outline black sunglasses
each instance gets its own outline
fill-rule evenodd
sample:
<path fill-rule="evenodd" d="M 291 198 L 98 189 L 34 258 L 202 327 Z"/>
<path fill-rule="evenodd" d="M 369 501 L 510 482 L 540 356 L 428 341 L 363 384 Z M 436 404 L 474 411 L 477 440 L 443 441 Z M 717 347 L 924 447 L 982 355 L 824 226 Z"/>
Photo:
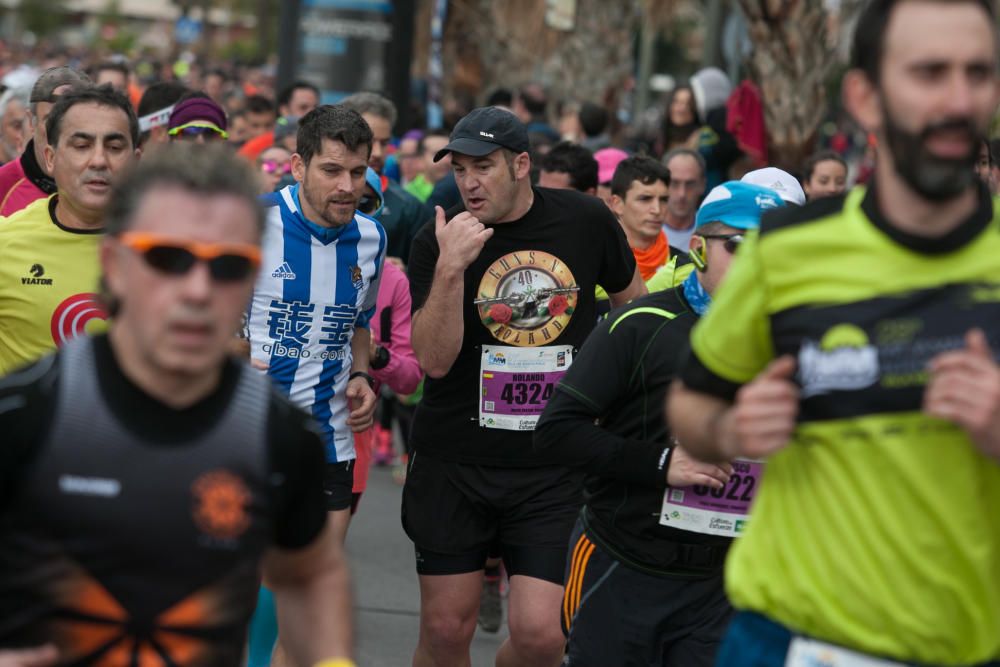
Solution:
<path fill-rule="evenodd" d="M 734 254 L 745 239 L 744 234 L 740 233 L 734 234 L 723 234 L 713 235 L 709 234 L 703 235 L 698 235 L 707 240 L 710 239 L 720 240 L 724 241 L 723 246 L 725 250 L 731 254 Z"/>
<path fill-rule="evenodd" d="M 379 203 L 378 198 L 367 195 L 361 197 L 358 206 L 358 210 L 367 215 L 371 215 L 378 209 Z"/>

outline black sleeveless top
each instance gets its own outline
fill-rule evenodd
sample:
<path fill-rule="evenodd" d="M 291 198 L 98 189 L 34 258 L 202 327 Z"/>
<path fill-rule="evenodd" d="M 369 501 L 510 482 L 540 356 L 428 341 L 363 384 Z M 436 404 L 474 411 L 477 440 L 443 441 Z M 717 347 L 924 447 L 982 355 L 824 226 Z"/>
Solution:
<path fill-rule="evenodd" d="M 260 560 L 268 546 L 301 547 L 315 539 L 326 518 L 320 477 L 324 452 L 304 416 L 271 391 L 266 378 L 237 363 L 228 364 L 219 388 L 197 406 L 174 411 L 141 392 L 119 370 L 107 338 L 76 340 L 55 355 L 0 381 L 0 431 L 12 439 L 0 467 L 0 646 L 25 646 L 54 641 L 65 665 L 143 664 L 148 655 L 159 664 L 238 665 L 242 657 L 246 627 L 256 603 Z M 23 407 L 4 410 L 21 401 Z"/>

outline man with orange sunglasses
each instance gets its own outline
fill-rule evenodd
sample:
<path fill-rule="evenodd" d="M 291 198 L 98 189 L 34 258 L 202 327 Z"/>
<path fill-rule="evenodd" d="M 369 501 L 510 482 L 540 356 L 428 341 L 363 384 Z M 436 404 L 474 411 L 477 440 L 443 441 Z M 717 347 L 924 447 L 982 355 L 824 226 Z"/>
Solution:
<path fill-rule="evenodd" d="M 28 664 L 124 665 L 129 664 L 211 665 L 234 667 L 242 663 L 247 625 L 256 603 L 262 570 L 278 599 L 286 649 L 300 666 L 351 667 L 351 596 L 343 549 L 331 533 L 322 486 L 323 447 L 309 417 L 276 393 L 267 379 L 227 353 L 261 261 L 260 242 L 264 222 L 251 167 L 221 146 L 165 146 L 113 187 L 100 254 L 107 308 L 114 316 L 108 335 L 75 339 L 60 351 L 0 380 L 0 659 Z"/>

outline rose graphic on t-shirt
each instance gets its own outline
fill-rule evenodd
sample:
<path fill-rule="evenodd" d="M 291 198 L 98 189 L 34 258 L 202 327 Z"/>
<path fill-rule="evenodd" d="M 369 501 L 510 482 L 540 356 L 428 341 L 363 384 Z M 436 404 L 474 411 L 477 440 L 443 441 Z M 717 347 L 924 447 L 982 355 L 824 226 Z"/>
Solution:
<path fill-rule="evenodd" d="M 579 288 L 570 270 L 561 260 L 546 252 L 533 250 L 526 250 L 506 254 L 495 261 L 487 270 L 479 286 L 478 297 L 474 302 L 478 308 L 481 321 L 496 339 L 507 344 L 528 347 L 543 345 L 557 338 L 568 324 L 576 308 Z"/>
<path fill-rule="evenodd" d="M 495 322 L 505 324 L 510 321 L 513 312 L 510 306 L 502 303 L 496 303 L 491 305 L 489 311 L 489 318 Z"/>
<path fill-rule="evenodd" d="M 550 299 L 548 305 L 548 311 L 551 316 L 556 317 L 568 311 L 568 300 L 563 294 L 557 294 Z"/>

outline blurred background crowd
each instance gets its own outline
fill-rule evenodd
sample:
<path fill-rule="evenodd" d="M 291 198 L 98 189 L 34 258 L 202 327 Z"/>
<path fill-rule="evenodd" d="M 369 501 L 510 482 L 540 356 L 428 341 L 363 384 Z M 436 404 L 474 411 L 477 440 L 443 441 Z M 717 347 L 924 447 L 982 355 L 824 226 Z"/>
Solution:
<path fill-rule="evenodd" d="M 580 144 L 592 152 L 610 147 L 660 158 L 675 147 L 698 150 L 706 160 L 705 192 L 718 182 L 766 165 L 777 166 L 808 182 L 815 153 L 826 150 L 838 155 L 847 173 L 832 176 L 848 185 L 868 178 L 874 141 L 851 126 L 839 106 L 838 85 L 845 66 L 847 37 L 861 4 L 855 0 L 811 0 L 794 3 L 762 3 L 745 0 L 632 0 L 610 3 L 593 0 L 406 0 L 333 0 L 297 2 L 270 0 L 8 0 L 0 3 L 0 80 L 3 88 L 1 161 L 19 156 L 31 134 L 25 119 L 27 89 L 45 68 L 65 64 L 126 90 L 138 110 L 143 93 L 161 83 L 203 92 L 226 111 L 227 140 L 240 147 L 272 132 L 295 136 L 287 124 L 316 103 L 334 103 L 359 90 L 379 92 L 394 103 L 384 174 L 424 201 L 447 172 L 447 165 L 433 165 L 425 157 L 442 144 L 453 124 L 473 107 L 487 103 L 508 106 L 531 125 L 533 148 L 539 158 L 560 140 Z M 277 183 L 287 161 L 280 150 L 260 161 L 268 183 Z M 295 81 L 312 84 L 312 92 L 292 101 L 286 89 Z M 256 159 L 266 141 L 256 143 L 245 153 Z"/>

